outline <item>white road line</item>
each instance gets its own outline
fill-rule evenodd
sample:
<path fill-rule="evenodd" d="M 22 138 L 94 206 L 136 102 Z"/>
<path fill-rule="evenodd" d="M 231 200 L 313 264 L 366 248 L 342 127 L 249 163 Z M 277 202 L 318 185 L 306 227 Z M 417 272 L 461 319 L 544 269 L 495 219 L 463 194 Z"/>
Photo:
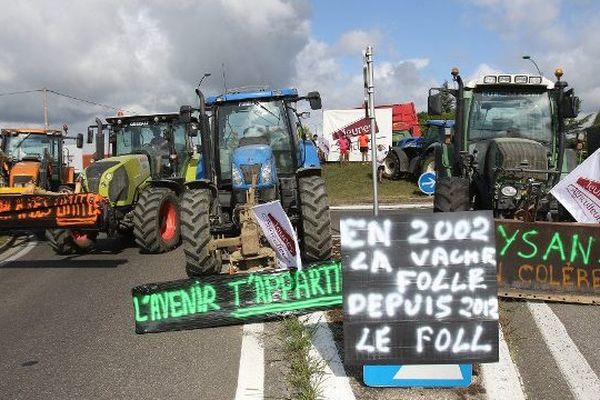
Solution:
<path fill-rule="evenodd" d="M 421 203 L 416 203 L 394 204 L 380 204 L 379 207 L 380 210 L 389 210 L 408 209 L 431 208 L 433 203 L 431 202 L 423 202 Z M 353 205 L 331 206 L 328 208 L 331 210 L 338 210 L 355 211 L 372 210 L 373 208 L 372 204 L 361 204 L 357 205 Z"/>
<path fill-rule="evenodd" d="M 564 377 L 574 397 L 579 400 L 597 399 L 600 394 L 600 380 L 570 337 L 566 329 L 557 316 L 546 303 L 539 303 L 529 302 L 528 306 L 535 322 L 543 337 L 552 355 Z"/>
<path fill-rule="evenodd" d="M 235 400 L 247 400 L 251 399 L 255 400 L 264 398 L 264 371 L 265 367 L 264 360 L 264 355 L 263 336 L 264 326 L 261 322 L 254 324 L 247 324 L 243 326 L 243 332 L 238 377 L 238 382 L 236 392 Z"/>
<path fill-rule="evenodd" d="M 523 386 L 520 374 L 516 366 L 511 359 L 507 343 L 505 341 L 501 327 L 499 326 L 499 363 L 489 363 L 481 364 L 483 384 L 486 390 L 488 400 L 502 400 L 506 399 L 517 400 L 524 400 L 526 397 L 523 391 Z"/>
<path fill-rule="evenodd" d="M 346 376 L 344 367 L 341 361 L 331 332 L 327 324 L 325 313 L 321 312 L 317 312 L 301 317 L 300 320 L 303 324 L 316 326 L 309 355 L 319 361 L 324 360 L 324 372 L 321 382 L 320 387 L 322 391 L 319 399 L 330 400 L 336 400 L 340 399 L 349 400 L 354 400 L 355 397 L 350 385 L 348 377 Z"/>
<path fill-rule="evenodd" d="M 28 253 L 36 246 L 37 242 L 30 237 L 24 248 L 23 248 L 14 254 L 2 260 L 0 260 L 0 266 L 13 261 L 17 260 L 22 257 L 26 255 Z M 6 250 L 9 251 L 11 250 Z"/>

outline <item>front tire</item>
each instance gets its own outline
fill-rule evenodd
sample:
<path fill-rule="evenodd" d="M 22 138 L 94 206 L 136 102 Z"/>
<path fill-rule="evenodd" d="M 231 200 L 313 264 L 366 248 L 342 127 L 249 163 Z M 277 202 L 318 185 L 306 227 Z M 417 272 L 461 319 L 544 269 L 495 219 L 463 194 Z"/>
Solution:
<path fill-rule="evenodd" d="M 470 209 L 470 185 L 468 180 L 464 178 L 454 177 L 443 177 L 437 178 L 436 183 L 434 197 L 434 212 L 449 212 L 466 211 Z"/>
<path fill-rule="evenodd" d="M 318 176 L 299 177 L 299 190 L 301 206 L 301 227 L 300 231 L 301 239 L 301 251 L 302 259 L 309 262 L 323 261 L 331 258 L 332 250 L 331 220 L 330 216 L 329 205 L 324 180 Z"/>
<path fill-rule="evenodd" d="M 94 247 L 97 233 L 83 233 L 66 229 L 47 229 L 45 235 L 50 245 L 55 252 L 60 255 L 67 255 L 77 253 L 85 253 L 90 251 Z"/>
<path fill-rule="evenodd" d="M 210 229 L 211 195 L 210 191 L 206 189 L 189 189 L 184 192 L 182 199 L 181 214 L 181 233 L 186 262 L 186 272 L 190 278 L 219 273 L 221 267 L 215 253 L 208 250 L 208 245 L 212 237 Z"/>
<path fill-rule="evenodd" d="M 133 231 L 136 244 L 140 247 L 143 252 L 156 254 L 172 250 L 179 244 L 180 238 L 180 218 L 179 201 L 177 196 L 172 190 L 165 188 L 148 188 L 141 193 L 133 211 Z"/>

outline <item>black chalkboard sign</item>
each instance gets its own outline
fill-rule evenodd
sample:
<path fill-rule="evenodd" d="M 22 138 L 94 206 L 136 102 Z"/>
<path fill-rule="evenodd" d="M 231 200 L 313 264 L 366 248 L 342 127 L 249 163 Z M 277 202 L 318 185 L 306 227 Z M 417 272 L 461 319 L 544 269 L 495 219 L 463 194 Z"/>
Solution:
<path fill-rule="evenodd" d="M 228 275 L 226 274 L 209 276 L 198 279 L 190 279 L 141 285 L 132 289 L 132 302 L 136 333 L 152 333 L 188 329 L 194 329 L 259 322 L 294 315 L 298 315 L 341 306 L 342 300 L 342 284 L 341 267 L 339 262 L 329 262 L 305 267 L 301 271 L 291 270 Z"/>
<path fill-rule="evenodd" d="M 342 219 L 341 226 L 344 309 L 344 337 L 345 361 L 349 364 L 430 364 L 488 362 L 498 362 L 498 307 L 496 273 L 495 227 L 491 211 L 449 213 L 392 215 L 375 219 Z"/>

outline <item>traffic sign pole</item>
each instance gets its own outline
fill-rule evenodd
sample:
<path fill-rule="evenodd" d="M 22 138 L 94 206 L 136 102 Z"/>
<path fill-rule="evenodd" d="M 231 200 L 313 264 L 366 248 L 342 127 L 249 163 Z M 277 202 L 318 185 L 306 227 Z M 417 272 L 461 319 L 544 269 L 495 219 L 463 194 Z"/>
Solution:
<path fill-rule="evenodd" d="M 365 87 L 367 94 L 368 115 L 370 119 L 371 145 L 372 168 L 373 188 L 373 215 L 377 217 L 379 212 L 378 195 L 378 167 L 376 158 L 377 154 L 376 133 L 375 134 L 376 126 L 374 100 L 374 87 L 373 54 L 373 49 L 370 45 L 366 47 L 365 56 L 365 68 L 364 72 Z"/>

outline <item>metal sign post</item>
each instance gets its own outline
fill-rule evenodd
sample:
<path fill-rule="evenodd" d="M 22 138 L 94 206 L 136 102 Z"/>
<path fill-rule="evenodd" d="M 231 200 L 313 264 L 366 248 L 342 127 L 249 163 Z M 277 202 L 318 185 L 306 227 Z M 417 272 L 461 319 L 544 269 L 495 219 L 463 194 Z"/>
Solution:
<path fill-rule="evenodd" d="M 373 62 L 372 58 L 373 54 L 373 48 L 369 45 L 366 49 L 364 60 L 365 60 L 364 81 L 367 97 L 367 106 L 368 116 L 370 120 L 371 144 L 372 169 L 373 185 L 373 212 L 374 216 L 378 216 L 379 211 L 378 196 L 378 170 L 376 157 L 377 155 L 376 132 L 375 107 L 374 104 L 374 79 Z"/>

